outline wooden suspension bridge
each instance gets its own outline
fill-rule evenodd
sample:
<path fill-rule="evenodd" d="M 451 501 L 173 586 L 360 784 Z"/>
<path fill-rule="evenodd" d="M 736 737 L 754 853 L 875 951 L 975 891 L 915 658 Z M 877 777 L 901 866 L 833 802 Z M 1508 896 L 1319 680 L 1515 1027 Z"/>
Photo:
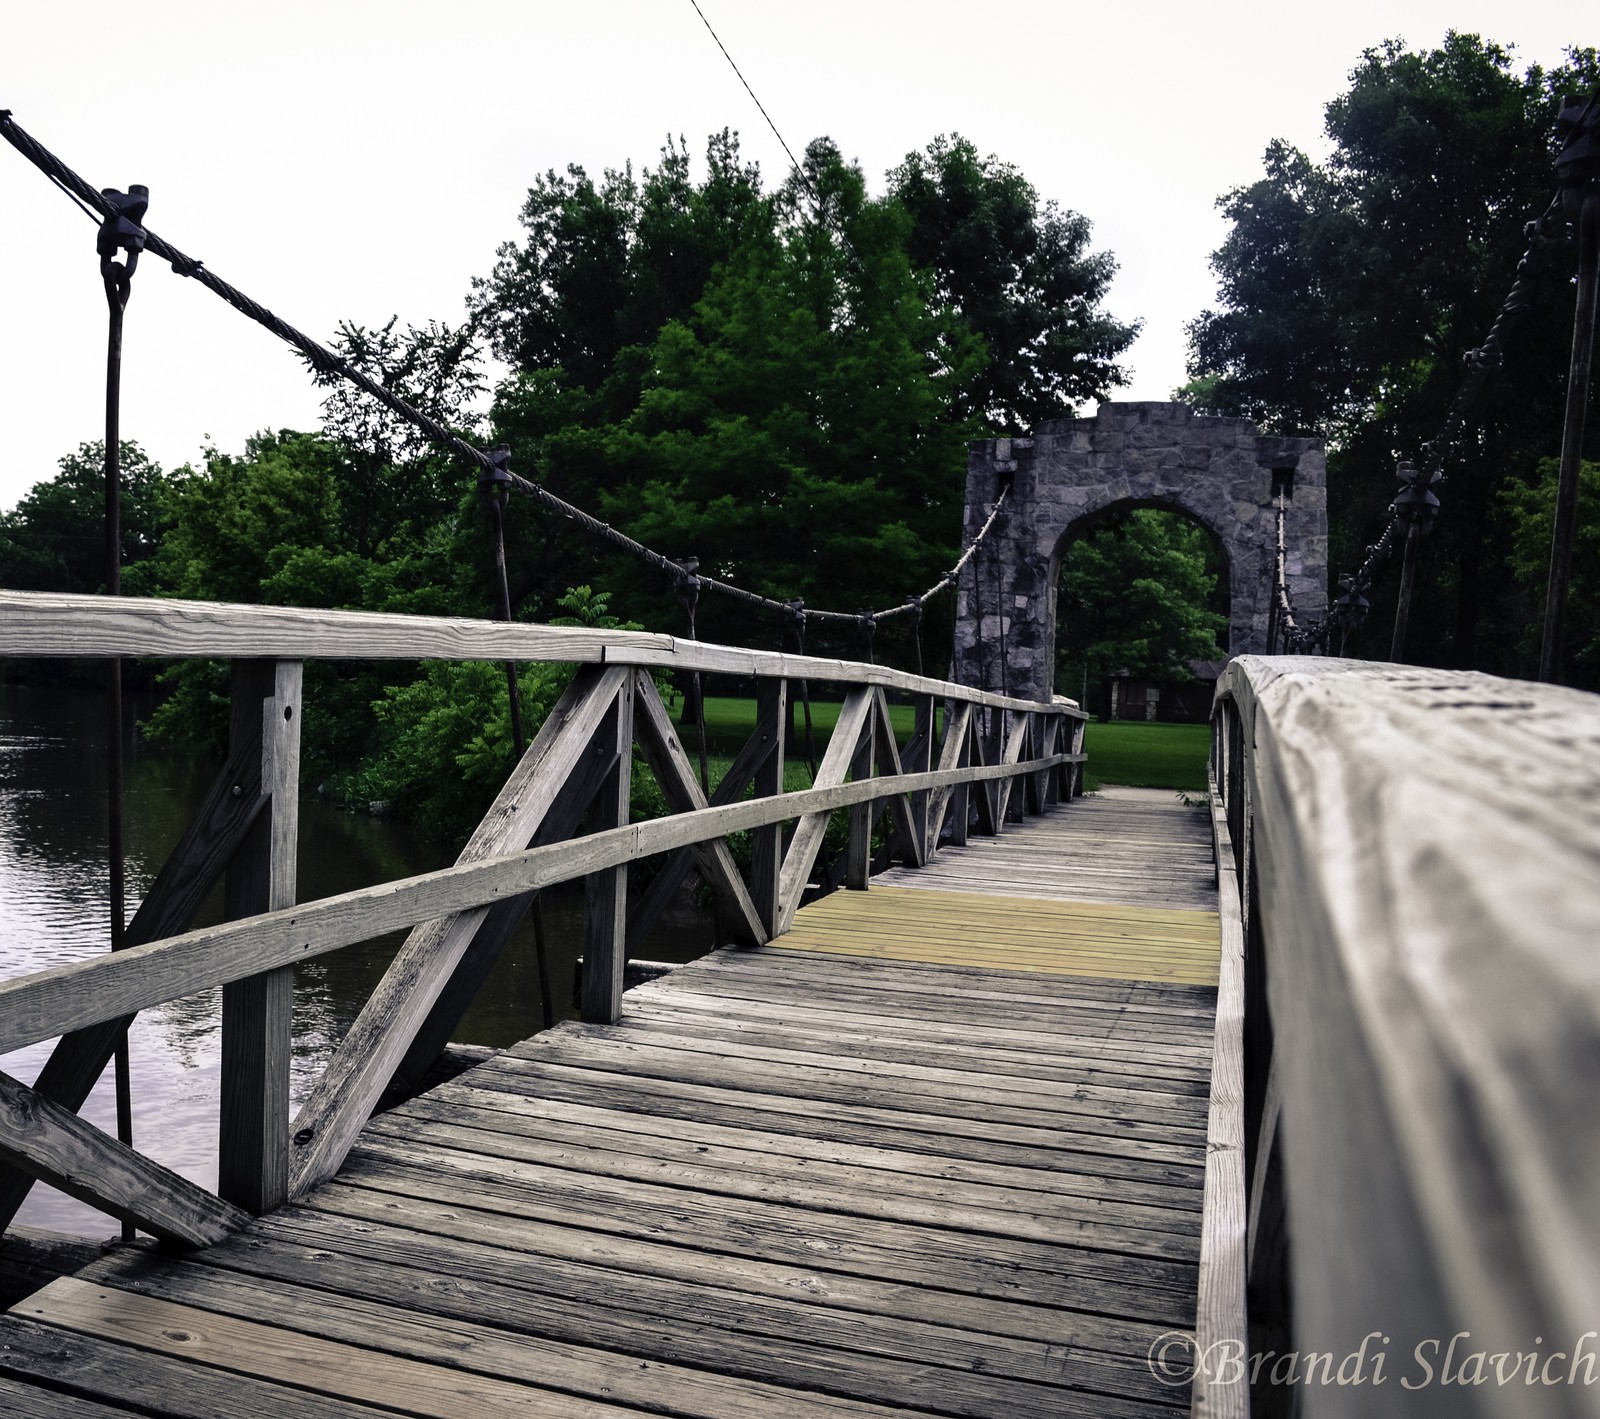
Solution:
<path fill-rule="evenodd" d="M 0 1319 L 0 1407 L 21 1415 L 823 1415 L 1504 1414 L 1599 1414 L 1600 1296 L 1600 972 L 1600 714 L 1593 696 L 1488 677 L 1345 661 L 1241 658 L 1219 683 L 1209 800 L 1195 807 L 1131 790 L 1081 797 L 1082 713 L 865 665 L 731 649 L 657 635 L 267 608 L 0 593 L 0 655 L 233 659 L 232 745 L 214 788 L 129 926 L 124 950 L 0 984 L 0 1052 L 60 1037 L 33 1087 L 0 1075 L 0 1207 L 9 1218 L 34 1179 L 66 1189 L 160 1240 L 120 1249 L 35 1291 Z M 297 902 L 294 875 L 301 665 L 337 658 L 548 660 L 575 663 L 575 679 L 454 867 L 320 901 Z M 224 987 L 219 1189 L 208 1193 L 83 1123 L 76 1113 L 131 1014 L 216 984 Z M 587 898 L 581 1020 L 560 1025 L 429 1089 L 454 1027 L 535 892 L 581 877 Z M 287 1102 L 292 965 L 402 926 L 412 934 L 295 1118 Z M 758 685 L 758 730 L 708 801 L 666 714 L 655 678 L 672 670 L 737 675 Z M 691 869 L 719 893 L 738 942 L 626 991 L 628 948 Z M 842 712 L 810 788 L 783 791 L 790 685 L 837 686 Z M 845 892 L 807 893 L 829 813 L 850 811 Z M 636 744 L 674 811 L 648 823 L 626 821 Z M 224 877 L 229 921 L 193 930 L 198 901 Z M 630 899 L 627 869 L 645 857 L 665 858 L 650 890 Z M 914 705 L 916 731 L 901 744 L 887 714 L 891 696 Z M 895 866 L 872 875 L 871 831 L 882 820 Z M 750 835 L 748 875 L 728 846 L 731 833 Z"/>

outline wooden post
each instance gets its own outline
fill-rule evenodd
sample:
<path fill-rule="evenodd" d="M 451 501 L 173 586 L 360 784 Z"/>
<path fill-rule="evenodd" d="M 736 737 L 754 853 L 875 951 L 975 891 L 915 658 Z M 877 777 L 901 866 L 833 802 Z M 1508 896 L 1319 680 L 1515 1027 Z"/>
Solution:
<path fill-rule="evenodd" d="M 971 764 L 972 728 L 975 713 L 969 702 L 947 704 L 947 719 L 939 762 L 940 769 L 964 768 Z M 930 855 L 937 848 L 944 822 L 951 824 L 951 846 L 964 846 L 968 843 L 969 820 L 971 808 L 969 785 L 962 782 L 950 791 L 947 809 L 942 813 L 935 811 L 930 828 Z"/>
<path fill-rule="evenodd" d="M 590 874 L 585 880 L 584 964 L 580 1010 L 584 1022 L 611 1024 L 620 1019 L 626 949 L 627 869 L 625 865 Z M 634 688 L 631 676 L 621 685 L 616 700 L 594 740 L 615 756 L 615 764 L 596 797 L 589 817 L 592 831 L 623 826 L 628 822 L 631 787 Z"/>
<path fill-rule="evenodd" d="M 758 769 L 755 776 L 755 792 L 758 797 L 780 795 L 784 789 L 786 729 L 790 719 L 786 680 L 759 681 L 757 692 L 757 734 L 772 733 L 775 749 Z M 783 825 L 779 823 L 752 832 L 752 895 L 769 939 L 779 933 L 781 908 L 781 874 L 783 854 Z"/>
<path fill-rule="evenodd" d="M 1065 751 L 1065 716 L 1058 712 L 1042 712 L 1041 719 L 1043 728 L 1041 750 L 1046 755 Z M 1060 788 L 1061 780 L 1057 769 L 1044 770 L 1039 777 L 1041 806 L 1047 808 L 1061 802 Z"/>
<path fill-rule="evenodd" d="M 864 890 L 868 887 L 871 868 L 871 836 L 877 808 L 877 801 L 869 801 L 851 807 L 845 885 L 852 890 Z M 876 722 L 882 709 L 875 696 L 864 729 L 851 761 L 850 778 L 857 783 L 874 776 Z"/>
<path fill-rule="evenodd" d="M 293 968 L 286 965 L 223 987 L 220 1129 L 218 1192 L 222 1198 L 258 1215 L 287 1201 L 289 1096 Z M 298 661 L 238 661 L 234 662 L 230 738 L 236 746 L 258 729 L 261 737 L 261 795 L 269 801 L 240 846 L 224 877 L 225 918 L 232 920 L 294 905 L 296 885 L 297 814 L 302 666 Z"/>
<path fill-rule="evenodd" d="M 935 762 L 934 749 L 936 703 L 931 694 L 917 697 L 913 735 L 902 758 L 902 769 L 906 772 L 920 772 L 930 769 Z M 910 794 L 910 814 L 913 834 L 920 847 L 919 865 L 927 861 L 938 845 L 929 843 L 930 794 L 926 789 Z"/>

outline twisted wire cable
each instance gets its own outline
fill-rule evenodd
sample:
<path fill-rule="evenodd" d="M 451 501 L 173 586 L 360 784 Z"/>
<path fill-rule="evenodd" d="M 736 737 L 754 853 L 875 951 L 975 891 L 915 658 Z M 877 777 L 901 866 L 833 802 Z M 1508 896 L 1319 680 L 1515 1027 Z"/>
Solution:
<path fill-rule="evenodd" d="M 345 358 L 326 348 L 153 232 L 145 229 L 145 249 L 167 261 L 177 274 L 198 281 L 233 308 L 296 349 L 317 373 L 346 379 L 416 429 L 438 447 L 453 454 L 498 482 L 536 500 L 542 506 L 679 583 L 694 576 L 691 568 L 660 553 L 536 483 L 511 471 L 489 451 L 476 447 L 363 372 Z M 16 123 L 10 110 L 0 110 L 0 135 L 96 221 L 114 215 L 110 201 Z M 982 529 L 950 572 L 920 597 L 881 612 L 849 613 L 806 609 L 807 618 L 847 623 L 902 614 L 949 586 L 992 527 L 1005 495 L 1002 491 Z M 713 577 L 699 576 L 698 584 L 736 600 L 780 613 L 789 610 L 788 604 Z"/>

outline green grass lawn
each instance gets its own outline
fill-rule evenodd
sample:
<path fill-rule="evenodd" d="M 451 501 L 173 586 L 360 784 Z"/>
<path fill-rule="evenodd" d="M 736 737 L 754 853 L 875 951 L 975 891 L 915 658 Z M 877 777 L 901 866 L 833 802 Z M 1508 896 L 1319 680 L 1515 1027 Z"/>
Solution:
<path fill-rule="evenodd" d="M 708 748 L 736 752 L 754 730 L 756 714 L 755 700 L 749 698 L 708 696 L 704 699 Z M 841 708 L 840 703 L 814 699 L 811 706 L 813 734 L 819 758 L 825 748 Z M 913 732 L 915 712 L 911 705 L 891 705 L 891 717 L 899 742 L 904 743 Z M 695 753 L 695 725 L 681 721 L 682 701 L 673 709 L 686 748 Z M 804 733 L 803 712 L 798 692 L 791 690 L 792 711 L 798 735 Z"/>
<path fill-rule="evenodd" d="M 1087 726 L 1085 744 L 1088 759 L 1085 768 L 1085 786 L 1090 792 L 1103 783 L 1168 789 L 1193 793 L 1204 792 L 1207 785 L 1207 762 L 1210 744 L 1210 727 L 1205 724 L 1174 724 L 1122 721 L 1101 723 L 1092 722 Z"/>
<path fill-rule="evenodd" d="M 1210 736 L 1209 725 L 1121 721 L 1089 724 L 1086 733 L 1086 788 L 1091 791 L 1103 783 L 1168 789 L 1193 793 L 1205 792 Z M 713 784 L 755 727 L 755 701 L 743 697 L 708 696 L 704 705 Z M 838 718 L 839 702 L 818 700 L 812 702 L 813 734 L 819 758 Z M 904 743 L 913 731 L 914 711 L 910 705 L 891 706 L 897 739 Z M 680 733 L 692 760 L 698 755 L 694 726 L 683 723 Z M 804 731 L 799 698 L 794 696 L 793 711 L 798 735 Z M 786 778 L 795 776 L 796 756 L 791 753 Z M 674 713 L 681 715 L 681 702 Z"/>

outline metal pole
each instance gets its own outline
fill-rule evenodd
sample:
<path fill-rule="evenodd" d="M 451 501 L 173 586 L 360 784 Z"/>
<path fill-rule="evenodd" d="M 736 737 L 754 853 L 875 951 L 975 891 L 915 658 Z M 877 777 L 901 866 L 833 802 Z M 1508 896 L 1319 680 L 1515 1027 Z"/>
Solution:
<path fill-rule="evenodd" d="M 1559 679 L 1564 623 L 1577 518 L 1580 467 L 1592 368 L 1600 247 L 1600 190 L 1589 190 L 1583 198 L 1579 220 L 1579 262 L 1576 305 L 1559 478 L 1552 541 L 1545 616 L 1538 679 L 1545 683 Z"/>
<path fill-rule="evenodd" d="M 1400 663 L 1404 656 L 1411 601 L 1417 549 L 1422 533 L 1420 521 L 1414 518 L 1408 521 L 1400 584 L 1390 654 L 1390 663 Z"/>
<path fill-rule="evenodd" d="M 120 438 L 120 383 L 125 309 L 144 234 L 140 224 L 147 206 L 148 189 L 132 185 L 126 195 L 113 189 L 102 193 L 114 209 L 97 234 L 97 251 L 108 308 L 108 332 L 105 395 L 104 482 L 106 586 L 107 596 L 121 595 Z M 107 707 L 108 751 L 107 789 L 110 944 L 113 952 L 124 948 L 126 927 L 126 880 L 122 806 L 124 784 L 122 667 L 120 656 L 109 661 Z M 117 1136 L 121 1144 L 133 1146 L 130 1067 L 127 1031 L 120 1032 L 113 1050 Z M 135 1228 L 124 1220 L 120 1231 L 124 1241 L 133 1241 Z M 126 254 L 122 264 L 113 260 L 120 251 Z"/>

